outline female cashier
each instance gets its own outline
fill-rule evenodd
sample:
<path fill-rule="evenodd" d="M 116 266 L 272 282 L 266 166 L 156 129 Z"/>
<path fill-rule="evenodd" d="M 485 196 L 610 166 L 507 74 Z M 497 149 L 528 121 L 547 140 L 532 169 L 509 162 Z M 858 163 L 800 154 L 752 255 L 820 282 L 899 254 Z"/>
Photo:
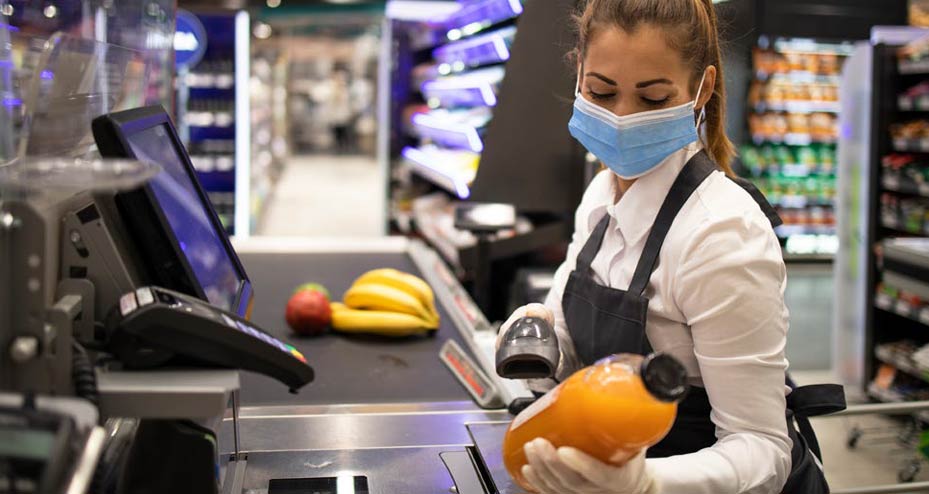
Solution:
<path fill-rule="evenodd" d="M 783 299 L 786 272 L 779 243 L 772 228 L 770 206 L 730 179 L 734 148 L 724 132 L 725 96 L 716 19 L 711 0 L 590 0 L 579 17 L 578 86 L 569 132 L 606 166 L 589 186 L 576 213 L 574 236 L 545 303 L 518 308 L 503 327 L 526 315 L 544 317 L 554 324 L 562 352 L 557 374 L 559 380 L 609 354 L 662 352 L 675 356 L 687 369 L 691 390 L 668 437 L 621 467 L 610 466 L 571 448 L 556 449 L 544 439 L 531 440 L 525 448 L 529 461 L 522 473 L 538 492 L 546 494 L 727 494 L 828 493 L 821 471 L 804 452 L 793 451 L 797 435 L 786 422 L 785 345 L 789 314 Z M 553 382 L 529 382 L 536 391 L 550 389 Z"/>

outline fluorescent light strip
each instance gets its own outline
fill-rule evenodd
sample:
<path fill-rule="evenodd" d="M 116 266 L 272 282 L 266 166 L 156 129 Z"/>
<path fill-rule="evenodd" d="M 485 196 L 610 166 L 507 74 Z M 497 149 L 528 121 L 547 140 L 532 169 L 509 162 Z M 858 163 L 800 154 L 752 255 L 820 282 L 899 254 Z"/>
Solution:
<path fill-rule="evenodd" d="M 494 46 L 497 53 L 501 61 L 507 61 L 510 57 L 510 53 L 503 38 L 498 36 L 493 39 Z"/>
<path fill-rule="evenodd" d="M 482 98 L 486 106 L 495 106 L 497 103 L 497 99 L 491 84 L 484 82 L 445 80 L 439 80 L 435 81 L 430 81 L 423 84 L 422 89 L 424 94 L 434 91 L 476 90 L 480 91 Z"/>
<path fill-rule="evenodd" d="M 432 21 L 446 18 L 461 9 L 461 5 L 457 2 L 453 1 L 431 1 L 427 2 L 408 0 L 389 0 L 386 6 L 386 16 L 391 19 L 414 21 Z"/>
<path fill-rule="evenodd" d="M 413 116 L 413 120 L 414 124 L 443 131 L 460 134 L 465 136 L 472 151 L 479 153 L 483 151 L 483 144 L 481 139 L 475 128 L 464 124 L 452 123 L 443 122 L 432 116 L 420 113 Z"/>
<path fill-rule="evenodd" d="M 235 197 L 234 222 L 235 236 L 246 238 L 250 236 L 251 210 L 251 153 L 250 78 L 250 39 L 251 35 L 249 15 L 247 11 L 241 11 L 236 14 L 235 21 L 235 109 L 236 117 L 235 140 Z"/>
<path fill-rule="evenodd" d="M 523 8 L 522 4 L 520 0 L 509 0 L 509 4 L 512 11 L 515 15 L 519 15 L 523 12 Z"/>
<path fill-rule="evenodd" d="M 466 199 L 470 196 L 470 190 L 468 184 L 444 169 L 443 167 L 432 164 L 433 159 L 437 159 L 440 157 L 434 157 L 419 149 L 411 147 L 407 147 L 402 150 L 402 155 L 419 165 L 450 180 L 459 198 Z"/>

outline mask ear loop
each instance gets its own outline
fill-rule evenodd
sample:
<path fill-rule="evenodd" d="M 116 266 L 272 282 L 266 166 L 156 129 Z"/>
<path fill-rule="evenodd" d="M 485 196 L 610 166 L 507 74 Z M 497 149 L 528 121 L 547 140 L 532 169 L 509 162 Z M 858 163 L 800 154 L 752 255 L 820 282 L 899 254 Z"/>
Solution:
<path fill-rule="evenodd" d="M 581 76 L 583 69 L 583 65 L 579 63 L 577 73 L 575 91 L 574 95 L 576 97 L 580 96 L 580 84 Z"/>
<path fill-rule="evenodd" d="M 706 104 L 701 107 L 699 115 L 697 116 L 696 127 L 699 130 L 701 126 L 705 121 L 706 109 Z M 696 96 L 694 100 L 695 106 L 700 99 L 700 94 L 701 94 L 706 75 L 706 70 L 704 70 L 703 75 L 699 84 L 698 89 Z"/>

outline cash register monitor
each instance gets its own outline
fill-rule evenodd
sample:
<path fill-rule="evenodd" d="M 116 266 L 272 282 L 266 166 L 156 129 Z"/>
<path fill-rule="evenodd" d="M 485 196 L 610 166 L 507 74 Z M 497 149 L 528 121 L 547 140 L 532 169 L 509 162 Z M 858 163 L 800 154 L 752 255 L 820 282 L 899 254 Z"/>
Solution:
<path fill-rule="evenodd" d="M 161 106 L 152 106 L 105 115 L 93 120 L 93 133 L 102 156 L 136 158 L 159 164 L 164 169 L 144 187 L 116 195 L 116 204 L 143 260 L 142 264 L 150 283 L 200 298 L 215 306 L 243 317 L 248 315 L 253 296 L 249 280 L 206 194 L 202 188 L 188 155 L 168 115 Z"/>

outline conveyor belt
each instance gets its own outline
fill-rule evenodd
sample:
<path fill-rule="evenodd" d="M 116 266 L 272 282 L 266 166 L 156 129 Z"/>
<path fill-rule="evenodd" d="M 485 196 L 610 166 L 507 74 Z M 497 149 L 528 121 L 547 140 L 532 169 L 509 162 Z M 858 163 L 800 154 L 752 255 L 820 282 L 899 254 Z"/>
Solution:
<path fill-rule="evenodd" d="M 294 288 L 305 282 L 318 282 L 326 286 L 335 298 L 339 298 L 358 275 L 375 268 L 390 267 L 417 274 L 418 270 L 406 253 L 239 253 L 253 284 L 256 296 L 252 318 L 258 325 L 301 351 L 315 369 L 317 379 L 296 395 L 292 395 L 278 382 L 260 375 L 242 372 L 241 405 L 246 406 L 463 401 L 471 399 L 438 358 L 439 349 L 446 339 L 453 338 L 464 346 L 459 333 L 439 300 L 442 323 L 436 337 L 416 337 L 399 340 L 380 337 L 367 337 L 330 334 L 319 337 L 299 337 L 290 332 L 284 318 L 285 306 Z"/>

